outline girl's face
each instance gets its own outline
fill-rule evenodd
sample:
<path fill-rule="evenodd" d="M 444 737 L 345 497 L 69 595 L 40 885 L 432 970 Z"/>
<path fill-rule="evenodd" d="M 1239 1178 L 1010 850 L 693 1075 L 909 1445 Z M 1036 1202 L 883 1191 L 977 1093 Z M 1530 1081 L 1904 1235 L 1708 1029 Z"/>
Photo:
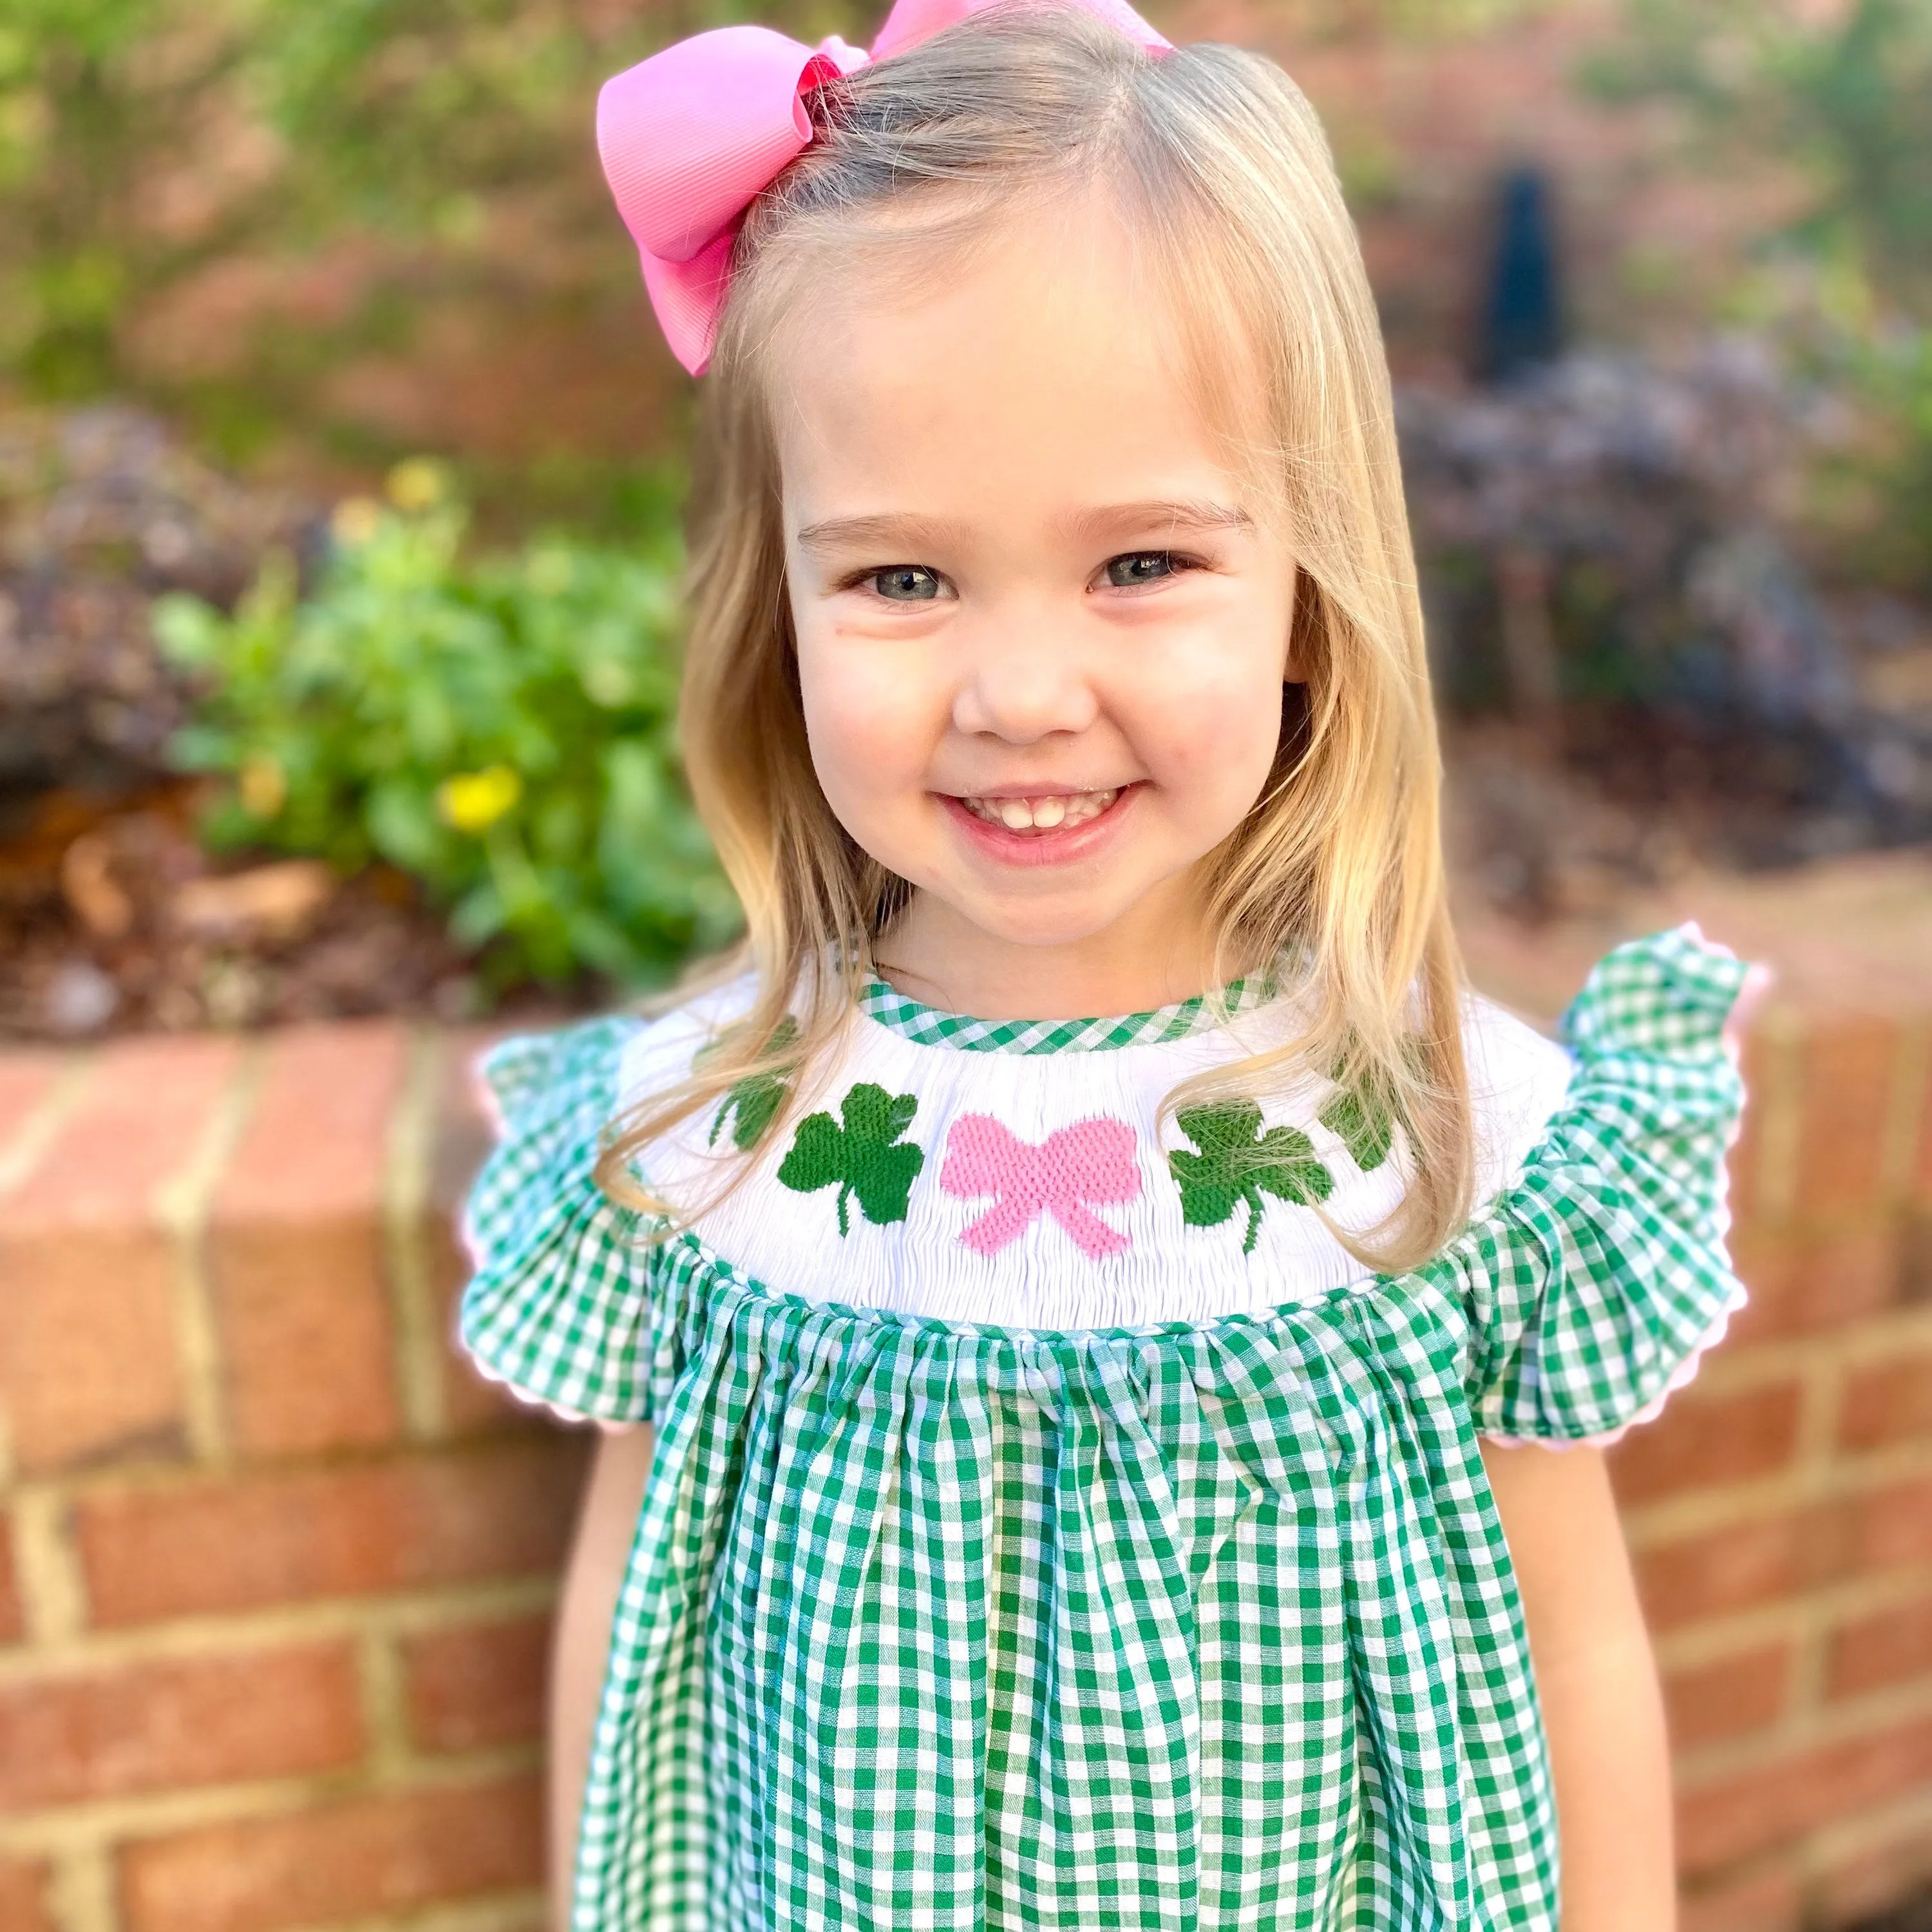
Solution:
<path fill-rule="evenodd" d="M 1131 280 L 1130 254 L 1113 218 L 1089 208 L 1024 223 L 1016 239 L 976 254 L 920 294 L 885 296 L 866 278 L 819 302 L 783 352 L 778 409 L 786 556 L 806 721 L 816 772 L 832 811 L 862 848 L 918 890 L 894 941 L 923 933 L 942 958 L 1018 947 L 1069 949 L 1093 962 L 1151 947 L 1160 959 L 1198 958 L 1204 932 L 1196 865 L 1238 828 L 1267 782 L 1279 740 L 1295 572 L 1287 544 L 1250 502 L 1192 399 L 1160 304 Z"/>

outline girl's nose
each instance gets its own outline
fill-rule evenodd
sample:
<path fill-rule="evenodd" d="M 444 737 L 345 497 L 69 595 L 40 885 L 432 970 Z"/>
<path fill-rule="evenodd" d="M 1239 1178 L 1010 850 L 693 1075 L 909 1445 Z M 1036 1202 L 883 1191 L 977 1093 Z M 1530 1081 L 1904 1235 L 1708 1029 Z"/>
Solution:
<path fill-rule="evenodd" d="M 953 704 L 952 724 L 962 734 L 992 735 L 1014 743 L 1028 743 L 1057 732 L 1082 732 L 1099 716 L 1100 706 L 1092 682 L 1076 651 L 1046 614 L 1021 614 L 1010 609 L 988 620 L 981 634 L 968 646 L 966 662 Z"/>

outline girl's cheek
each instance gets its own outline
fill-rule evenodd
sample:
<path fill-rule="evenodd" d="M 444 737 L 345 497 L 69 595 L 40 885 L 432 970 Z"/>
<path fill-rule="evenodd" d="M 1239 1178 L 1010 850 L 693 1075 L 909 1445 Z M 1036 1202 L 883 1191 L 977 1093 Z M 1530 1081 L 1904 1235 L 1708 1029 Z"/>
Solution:
<path fill-rule="evenodd" d="M 924 772 L 931 748 L 944 729 L 944 696 L 928 690 L 916 662 L 884 654 L 875 644 L 854 649 L 834 639 L 815 645 L 801 639 L 798 663 L 806 722 L 815 764 L 836 770 L 842 790 L 874 794 L 900 788 Z"/>
<path fill-rule="evenodd" d="M 1252 664 L 1221 662 L 1212 652 L 1196 655 L 1193 674 L 1165 678 L 1136 692 L 1133 704 L 1137 749 L 1158 782 L 1162 777 L 1178 790 L 1216 794 L 1242 788 L 1252 775 L 1256 786 L 1264 781 L 1279 740 L 1282 695 L 1280 680 L 1258 672 Z"/>

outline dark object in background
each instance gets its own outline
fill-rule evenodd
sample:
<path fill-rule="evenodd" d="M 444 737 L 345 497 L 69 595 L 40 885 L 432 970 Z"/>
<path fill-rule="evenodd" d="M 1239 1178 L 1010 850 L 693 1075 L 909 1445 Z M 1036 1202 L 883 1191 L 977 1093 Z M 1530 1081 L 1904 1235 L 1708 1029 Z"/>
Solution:
<path fill-rule="evenodd" d="M 1891 1912 L 1857 1922 L 1846 1932 L 1932 1932 L 1932 1887 L 1920 1892 Z"/>
<path fill-rule="evenodd" d="M 165 746 L 184 718 L 185 682 L 162 660 L 148 628 L 148 601 L 160 591 L 183 589 L 226 607 L 253 578 L 266 550 L 280 544 L 310 561 L 321 544 L 322 526 L 314 509 L 277 492 L 245 488 L 186 454 L 157 419 L 128 407 L 104 405 L 59 414 L 9 413 L 0 427 L 0 820 L 14 803 L 57 784 L 97 794 L 140 789 L 168 774 Z"/>
<path fill-rule="evenodd" d="M 1474 370 L 1480 382 L 1503 385 L 1557 359 L 1564 347 L 1562 304 L 1552 188 L 1546 174 L 1534 166 L 1522 164 L 1506 172 L 1498 187 L 1494 242 L 1475 348 Z"/>
<path fill-rule="evenodd" d="M 1520 747 L 1550 767 L 1581 774 L 1651 819 L 1695 826 L 1698 860 L 1753 868 L 1932 838 L 1932 613 L 1872 597 L 1827 598 L 1783 536 L 1780 510 L 1805 458 L 1807 401 L 1748 341 L 1718 341 L 1673 368 L 1605 353 L 1579 351 L 1493 391 L 1462 396 L 1410 389 L 1398 396 L 1398 418 L 1438 689 L 1451 718 L 1508 724 Z"/>

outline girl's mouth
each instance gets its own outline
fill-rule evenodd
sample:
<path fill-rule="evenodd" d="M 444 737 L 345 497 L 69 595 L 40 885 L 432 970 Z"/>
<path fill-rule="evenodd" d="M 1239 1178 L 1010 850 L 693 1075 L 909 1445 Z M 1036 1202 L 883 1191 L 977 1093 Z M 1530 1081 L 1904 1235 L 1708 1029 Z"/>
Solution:
<path fill-rule="evenodd" d="M 1066 794 L 1044 794 L 1034 797 L 962 797 L 959 802 L 976 818 L 1016 834 L 1038 836 L 1063 827 L 1070 830 L 1100 816 L 1118 797 L 1120 788 Z"/>
<path fill-rule="evenodd" d="M 1025 866 L 1048 866 L 1090 858 L 1110 843 L 1143 784 L 1138 781 L 1125 786 L 1072 793 L 1046 793 L 1016 797 L 940 794 L 941 802 L 959 830 L 981 854 L 1005 864 Z"/>

